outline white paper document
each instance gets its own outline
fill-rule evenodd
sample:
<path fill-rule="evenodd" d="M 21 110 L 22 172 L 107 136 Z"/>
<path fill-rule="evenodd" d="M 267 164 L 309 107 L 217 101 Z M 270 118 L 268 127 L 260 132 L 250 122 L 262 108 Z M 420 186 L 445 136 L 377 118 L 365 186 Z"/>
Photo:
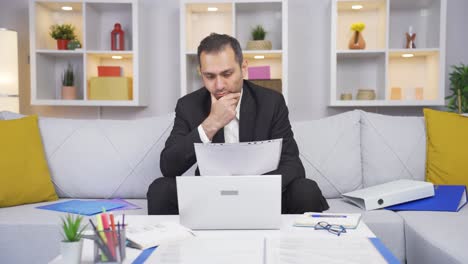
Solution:
<path fill-rule="evenodd" d="M 146 263 L 169 264 L 183 264 L 187 263 L 196 264 L 262 264 L 264 263 L 264 248 L 265 240 L 263 237 L 259 238 L 234 238 L 230 237 L 224 238 L 209 238 L 197 237 L 197 238 L 176 243 L 160 245 L 148 259 Z"/>
<path fill-rule="evenodd" d="M 356 263 L 354 264 L 362 263 L 383 264 L 387 262 L 373 245 L 371 241 L 365 237 L 352 237 L 336 236 L 330 234 L 330 236 L 324 237 L 297 235 L 284 235 L 277 237 L 271 237 L 266 239 L 266 256 L 265 263 L 270 264 L 279 264 L 292 263 L 299 264 L 322 263 L 345 264 Z"/>
<path fill-rule="evenodd" d="M 236 143 L 195 143 L 195 152 L 201 176 L 216 176 L 247 175 L 260 175 L 277 169 L 280 161 L 282 146 L 282 139 L 277 139 L 273 140 Z"/>
<path fill-rule="evenodd" d="M 183 226 L 177 223 L 173 222 L 164 222 L 160 223 L 140 225 L 134 225 L 130 224 L 126 229 L 126 235 L 129 242 L 129 246 L 140 249 L 145 249 L 156 246 L 162 245 L 166 243 L 170 243 L 187 239 L 194 237 L 194 233 L 190 229 Z"/>

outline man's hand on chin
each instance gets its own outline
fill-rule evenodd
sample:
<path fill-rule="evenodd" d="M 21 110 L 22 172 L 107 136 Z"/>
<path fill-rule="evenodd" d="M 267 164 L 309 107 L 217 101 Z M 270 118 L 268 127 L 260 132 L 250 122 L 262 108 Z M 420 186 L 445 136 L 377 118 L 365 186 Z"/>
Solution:
<path fill-rule="evenodd" d="M 218 99 L 211 94 L 211 103 L 212 101 L 211 110 L 209 116 L 203 121 L 202 126 L 208 138 L 211 140 L 218 130 L 224 127 L 236 117 L 236 110 L 237 104 L 240 99 L 240 93 L 230 93 Z"/>

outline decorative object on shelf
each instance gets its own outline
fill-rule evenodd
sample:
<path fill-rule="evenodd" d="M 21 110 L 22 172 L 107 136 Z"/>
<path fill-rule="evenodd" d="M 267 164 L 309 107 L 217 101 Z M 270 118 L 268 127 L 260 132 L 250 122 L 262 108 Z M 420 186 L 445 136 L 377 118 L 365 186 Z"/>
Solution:
<path fill-rule="evenodd" d="M 132 78 L 128 77 L 91 77 L 90 80 L 88 90 L 88 100 L 133 100 L 133 93 Z"/>
<path fill-rule="evenodd" d="M 392 87 L 391 90 L 390 99 L 393 100 L 401 100 L 403 98 L 402 91 L 401 87 Z"/>
<path fill-rule="evenodd" d="M 416 87 L 415 90 L 415 99 L 418 100 L 423 100 L 424 98 L 424 88 L 422 87 Z"/>
<path fill-rule="evenodd" d="M 267 33 L 261 25 L 257 25 L 256 27 L 252 29 L 251 35 L 253 40 L 248 41 L 247 44 L 247 50 L 270 50 L 272 49 L 272 45 L 271 41 L 267 40 L 265 40 L 265 37 Z"/>
<path fill-rule="evenodd" d="M 452 94 L 446 97 L 449 101 L 447 105 L 448 109 L 453 112 L 464 113 L 468 113 L 468 66 L 462 63 L 458 66 L 452 65 L 453 70 L 450 74 L 450 91 L 452 91 Z"/>
<path fill-rule="evenodd" d="M 83 232 L 87 225 L 83 226 L 81 225 L 83 217 L 78 215 L 74 216 L 68 214 L 64 219 L 62 216 L 62 229 L 64 238 L 61 242 L 60 247 L 62 258 L 64 263 L 81 263 L 82 248 L 83 242 L 82 238 Z"/>
<path fill-rule="evenodd" d="M 68 66 L 64 73 L 62 77 L 62 99 L 71 100 L 75 100 L 76 98 L 76 86 L 74 86 L 74 81 L 75 83 L 73 68 L 71 64 L 68 64 Z"/>
<path fill-rule="evenodd" d="M 412 26 L 410 26 L 408 32 L 405 33 L 406 37 L 406 49 L 412 49 L 416 48 L 415 42 L 416 34 L 417 33 L 413 33 L 413 29 Z"/>
<path fill-rule="evenodd" d="M 111 32 L 111 50 L 124 50 L 124 32 L 121 27 L 121 24 L 119 23 L 115 23 L 114 28 Z"/>
<path fill-rule="evenodd" d="M 349 49 L 365 49 L 366 45 L 366 43 L 363 37 L 362 32 L 365 28 L 365 24 L 361 22 L 356 22 L 358 23 L 353 23 L 351 26 L 351 30 L 354 31 L 352 36 L 349 42 L 349 46 L 348 44 Z"/>
<path fill-rule="evenodd" d="M 75 31 L 75 27 L 71 24 L 55 24 L 57 25 L 52 25 L 50 28 L 50 33 L 49 31 L 50 36 L 56 40 L 57 40 L 57 48 L 60 50 L 66 50 L 69 41 L 72 40 L 76 39 Z"/>
<path fill-rule="evenodd" d="M 67 49 L 70 50 L 80 49 L 82 47 L 80 41 L 76 39 L 72 39 L 74 40 L 70 40 L 67 45 Z"/>
<path fill-rule="evenodd" d="M 340 100 L 352 100 L 352 93 L 341 93 L 340 98 Z"/>
<path fill-rule="evenodd" d="M 370 89 L 359 89 L 356 98 L 358 100 L 374 100 L 376 99 L 376 95 L 374 90 Z"/>
<path fill-rule="evenodd" d="M 118 77 L 122 76 L 122 70 L 120 66 L 97 66 L 98 72 L 98 77 Z"/>
<path fill-rule="evenodd" d="M 270 79 L 270 66 L 250 66 L 252 67 L 248 67 L 248 79 L 251 80 L 259 79 L 266 80 Z"/>
<path fill-rule="evenodd" d="M 0 74 L 1 78 L 0 85 L 0 111 L 6 110 L 18 113 L 19 111 L 19 93 L 18 70 L 18 43 L 17 32 L 5 29 L 6 28 L 0 28 L 0 59 Z"/>

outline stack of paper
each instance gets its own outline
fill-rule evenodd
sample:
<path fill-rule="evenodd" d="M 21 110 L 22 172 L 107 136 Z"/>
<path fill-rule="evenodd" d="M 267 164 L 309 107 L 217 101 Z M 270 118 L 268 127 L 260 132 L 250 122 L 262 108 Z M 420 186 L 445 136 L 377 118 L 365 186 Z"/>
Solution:
<path fill-rule="evenodd" d="M 140 225 L 133 224 L 129 224 L 126 230 L 126 235 L 129 242 L 128 246 L 140 249 L 145 249 L 169 243 L 181 241 L 195 236 L 193 232 L 189 229 L 177 223 L 173 222 L 163 222 L 163 223 Z"/>
<path fill-rule="evenodd" d="M 334 213 L 313 213 L 307 212 L 297 218 L 296 219 L 294 225 L 301 227 L 314 227 L 320 222 L 325 222 L 331 225 L 340 225 L 348 229 L 353 229 L 357 227 L 360 221 L 361 214 L 357 213 L 352 214 Z"/>

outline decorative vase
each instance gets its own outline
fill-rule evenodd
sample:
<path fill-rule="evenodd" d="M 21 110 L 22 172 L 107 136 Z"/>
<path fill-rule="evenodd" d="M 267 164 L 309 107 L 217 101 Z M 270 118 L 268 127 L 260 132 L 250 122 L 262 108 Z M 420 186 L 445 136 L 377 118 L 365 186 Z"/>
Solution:
<path fill-rule="evenodd" d="M 349 49 L 365 49 L 366 45 L 366 43 L 363 37 L 361 32 L 357 31 L 354 31 L 354 33 L 349 42 Z"/>
<path fill-rule="evenodd" d="M 371 89 L 359 89 L 356 98 L 358 100 L 374 100 L 376 97 L 375 91 Z"/>
<path fill-rule="evenodd" d="M 62 258 L 63 263 L 76 264 L 82 263 L 81 262 L 82 250 L 83 240 L 81 239 L 80 241 L 74 242 L 68 242 L 62 241 L 60 245 L 60 250 Z"/>
<path fill-rule="evenodd" d="M 62 86 L 62 99 L 69 100 L 75 100 L 77 98 L 76 87 L 74 86 Z"/>
<path fill-rule="evenodd" d="M 271 41 L 267 40 L 255 40 L 253 41 L 248 41 L 247 44 L 247 50 L 270 50 L 272 49 L 272 45 Z"/>
<path fill-rule="evenodd" d="M 57 48 L 60 50 L 66 50 L 67 48 L 67 47 L 69 40 L 63 39 L 57 39 Z"/>

